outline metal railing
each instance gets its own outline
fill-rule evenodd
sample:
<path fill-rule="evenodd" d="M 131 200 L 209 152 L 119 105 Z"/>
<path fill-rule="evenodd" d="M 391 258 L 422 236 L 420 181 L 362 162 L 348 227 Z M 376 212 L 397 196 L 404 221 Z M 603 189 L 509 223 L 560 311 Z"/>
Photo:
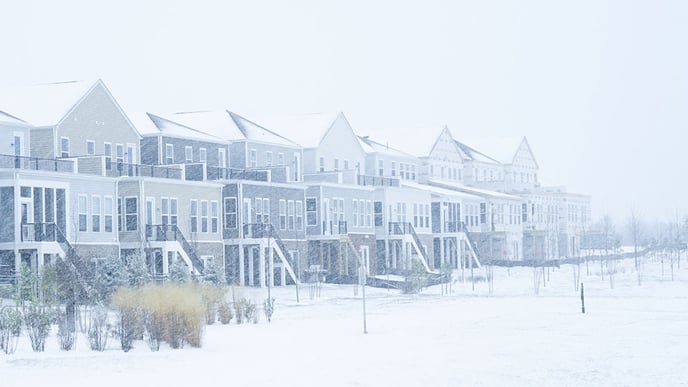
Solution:
<path fill-rule="evenodd" d="M 146 237 L 147 241 L 153 240 L 154 241 L 174 241 L 178 242 L 191 261 L 192 269 L 194 269 L 200 273 L 203 273 L 203 264 L 197 254 L 195 249 L 191 245 L 180 230 L 177 225 L 165 224 L 160 225 L 146 225 Z"/>
<path fill-rule="evenodd" d="M 398 187 L 400 186 L 400 182 L 399 178 L 386 177 L 366 175 L 358 175 L 357 181 L 358 185 L 367 186 L 383 186 Z"/>
<path fill-rule="evenodd" d="M 207 166 L 206 168 L 207 180 L 247 180 L 268 182 L 269 178 L 269 172 L 265 170 L 236 169 L 232 168 L 226 168 Z"/>
<path fill-rule="evenodd" d="M 36 170 L 74 173 L 74 161 L 66 159 L 51 159 L 23 156 L 19 156 L 0 154 L 0 168 Z"/>
<path fill-rule="evenodd" d="M 322 230 L 323 234 L 330 234 L 334 235 L 341 234 L 348 234 L 348 225 L 347 221 L 322 221 Z"/>
<path fill-rule="evenodd" d="M 136 177 L 140 176 L 147 177 L 152 177 L 174 179 L 182 179 L 183 175 L 182 168 L 178 166 L 154 165 L 131 164 L 120 162 L 116 162 L 111 169 L 106 172 L 107 176 L 116 177 L 125 176 Z"/>

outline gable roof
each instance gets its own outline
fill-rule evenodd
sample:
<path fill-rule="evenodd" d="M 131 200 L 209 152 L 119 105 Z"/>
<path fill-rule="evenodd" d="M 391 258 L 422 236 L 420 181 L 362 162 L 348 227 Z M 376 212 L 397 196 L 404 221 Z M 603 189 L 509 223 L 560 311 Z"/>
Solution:
<path fill-rule="evenodd" d="M 430 185 L 437 186 L 450 190 L 454 190 L 477 196 L 495 199 L 522 201 L 524 200 L 517 196 L 507 194 L 500 192 L 472 187 L 463 185 L 463 184 L 441 180 L 433 179 L 429 179 L 428 182 Z"/>
<path fill-rule="evenodd" d="M 365 153 L 376 153 L 398 157 L 409 158 L 416 158 L 416 156 L 409 154 L 394 148 L 386 144 L 382 144 L 371 139 L 367 136 L 357 136 L 359 142 Z"/>
<path fill-rule="evenodd" d="M 208 134 L 185 126 L 169 120 L 151 113 L 142 113 L 134 116 L 134 121 L 138 131 L 143 136 L 168 135 L 166 136 L 202 141 L 220 143 L 226 143 L 226 140 Z"/>
<path fill-rule="evenodd" d="M 247 119 L 237 114 L 230 111 L 227 111 L 237 126 L 242 132 L 245 138 L 245 139 L 275 144 L 297 147 L 300 145 L 293 141 Z"/>
<path fill-rule="evenodd" d="M 467 140 L 466 142 L 472 144 L 471 149 L 480 149 L 483 155 L 491 155 L 486 157 L 488 157 L 502 164 L 512 164 L 517 151 L 522 143 L 525 139 L 525 137 L 486 137 Z"/>
<path fill-rule="evenodd" d="M 157 116 L 207 134 L 230 141 L 237 140 L 242 140 L 246 137 L 226 110 L 208 110 L 206 111 L 200 111 L 180 112 L 162 115 Z"/>
<path fill-rule="evenodd" d="M 418 157 L 427 157 L 430 153 L 435 145 L 446 125 L 438 127 L 408 128 L 393 128 L 388 130 L 378 131 L 389 135 L 393 133 L 396 149 L 406 154 Z"/>
<path fill-rule="evenodd" d="M 14 125 L 27 126 L 28 124 L 26 122 L 6 113 L 0 111 L 0 123 L 10 124 Z"/>
<path fill-rule="evenodd" d="M 278 132 L 289 138 L 304 148 L 316 148 L 320 143 L 327 132 L 333 125 L 336 120 L 343 116 L 343 112 L 324 112 L 322 113 L 312 113 L 282 116 L 270 116 L 256 117 L 253 121 L 264 127 Z"/>
<path fill-rule="evenodd" d="M 489 163 L 493 163 L 500 164 L 499 161 L 461 142 L 455 140 L 455 143 L 457 146 L 463 159 L 466 160 L 470 160 Z"/>
<path fill-rule="evenodd" d="M 37 127 L 56 126 L 87 93 L 98 84 L 102 84 L 101 79 L 94 82 L 73 81 L 49 83 L 20 87 L 1 88 L 0 97 L 0 112 L 18 119 Z"/>
<path fill-rule="evenodd" d="M 417 183 L 412 181 L 402 180 L 400 183 L 402 187 L 407 187 L 431 192 L 433 194 L 445 197 L 449 197 L 460 198 L 464 200 L 471 200 L 480 201 L 482 198 L 479 196 L 463 192 L 457 190 L 453 190 L 430 185 Z"/>

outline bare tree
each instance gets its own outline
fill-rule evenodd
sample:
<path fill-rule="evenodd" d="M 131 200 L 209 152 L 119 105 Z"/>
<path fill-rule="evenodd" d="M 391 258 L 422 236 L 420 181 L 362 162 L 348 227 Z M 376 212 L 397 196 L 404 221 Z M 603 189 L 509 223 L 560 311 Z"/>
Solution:
<path fill-rule="evenodd" d="M 638 259 L 638 250 L 640 242 L 642 235 L 642 228 L 640 220 L 634 210 L 632 208 L 627 224 L 631 239 L 633 244 L 634 250 L 634 258 L 635 268 L 637 273 L 638 285 L 642 285 L 642 270 L 641 265 Z"/>

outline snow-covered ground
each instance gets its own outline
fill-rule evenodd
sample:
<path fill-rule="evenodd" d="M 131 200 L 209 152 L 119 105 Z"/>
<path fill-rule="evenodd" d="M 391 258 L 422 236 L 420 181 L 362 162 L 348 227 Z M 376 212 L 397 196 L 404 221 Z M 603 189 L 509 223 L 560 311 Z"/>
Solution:
<path fill-rule="evenodd" d="M 118 349 L 116 340 L 110 340 L 110 349 L 99 354 L 88 349 L 85 337 L 80 337 L 77 351 L 61 352 L 53 335 L 47 342 L 45 353 L 32 353 L 28 339 L 22 337 L 17 354 L 0 356 L 0 387 L 45 385 L 56 386 L 280 386 L 503 386 L 507 385 L 538 386 L 688 385 L 688 260 L 679 271 L 674 265 L 674 278 L 671 282 L 669 261 L 665 262 L 663 277 L 660 262 L 645 262 L 642 286 L 638 286 L 632 260 L 619 261 L 613 290 L 606 274 L 602 280 L 599 264 L 581 265 L 581 279 L 585 287 L 586 314 L 581 314 L 580 293 L 574 290 L 574 267 L 566 266 L 548 271 L 549 280 L 535 296 L 532 268 L 494 268 L 494 291 L 490 297 L 487 283 L 481 280 L 472 291 L 469 271 L 465 272 L 466 283 L 454 283 L 451 295 L 442 295 L 440 286 L 424 290 L 420 295 L 408 296 L 393 290 L 366 288 L 369 334 L 362 334 L 362 303 L 353 286 L 324 285 L 320 297 L 310 298 L 308 286 L 301 287 L 301 302 L 296 304 L 295 287 L 272 289 L 277 305 L 272 323 L 249 324 L 213 325 L 206 328 L 203 348 L 175 350 L 167 348 L 152 353 L 142 341 L 128 354 Z M 265 298 L 267 289 L 242 289 L 244 297 Z M 476 276 L 485 277 L 485 269 L 475 270 Z"/>

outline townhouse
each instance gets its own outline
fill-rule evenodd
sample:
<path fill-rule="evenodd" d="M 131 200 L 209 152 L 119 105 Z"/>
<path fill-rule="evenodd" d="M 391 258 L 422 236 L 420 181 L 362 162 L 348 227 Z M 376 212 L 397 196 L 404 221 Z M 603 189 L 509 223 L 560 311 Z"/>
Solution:
<path fill-rule="evenodd" d="M 569 192 L 563 187 L 542 187 L 538 179 L 538 165 L 527 139 L 465 143 L 456 140 L 447 126 L 423 130 L 412 149 L 401 150 L 387 141 L 357 134 L 342 112 L 275 117 L 244 117 L 229 110 L 126 114 L 100 79 L 92 83 L 64 82 L 4 91 L 0 98 L 0 211 L 5 221 L 0 223 L 0 281 L 10 281 L 24 262 L 39 271 L 44 264 L 74 254 L 91 259 L 144 256 L 151 274 L 164 281 L 174 260 L 183 262 L 191 273 L 201 276 L 210 263 L 222 266 L 228 281 L 244 286 L 274 286 L 300 282 L 317 273 L 330 282 L 355 283 L 362 267 L 369 276 L 407 273 L 417 263 L 432 274 L 447 266 L 458 269 L 494 260 L 540 260 L 579 255 L 581 238 L 590 222 L 590 197 Z"/>

